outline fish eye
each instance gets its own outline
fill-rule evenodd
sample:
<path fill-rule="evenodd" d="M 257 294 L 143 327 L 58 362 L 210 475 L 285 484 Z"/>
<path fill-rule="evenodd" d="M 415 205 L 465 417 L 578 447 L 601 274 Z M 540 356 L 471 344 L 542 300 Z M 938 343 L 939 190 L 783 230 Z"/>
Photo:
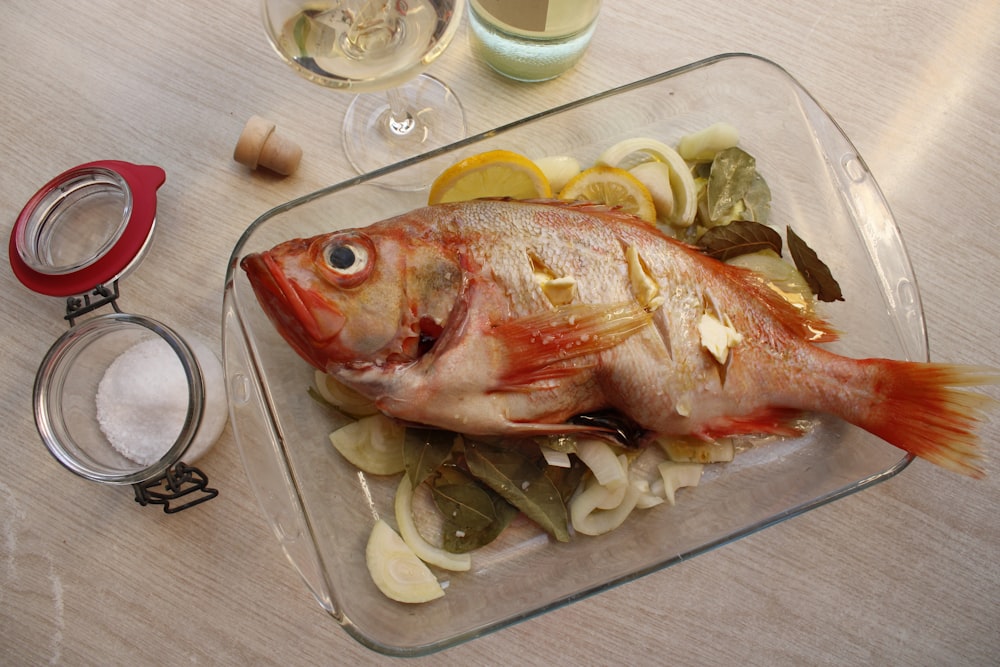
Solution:
<path fill-rule="evenodd" d="M 332 268 L 342 270 L 351 268 L 356 262 L 357 256 L 353 248 L 347 245 L 337 245 L 330 249 L 328 255 L 328 263 Z"/>
<path fill-rule="evenodd" d="M 375 249 L 370 239 L 361 233 L 347 232 L 319 239 L 312 249 L 314 261 L 319 271 L 326 279 L 340 287 L 350 287 L 360 284 L 370 273 L 375 256 Z"/>

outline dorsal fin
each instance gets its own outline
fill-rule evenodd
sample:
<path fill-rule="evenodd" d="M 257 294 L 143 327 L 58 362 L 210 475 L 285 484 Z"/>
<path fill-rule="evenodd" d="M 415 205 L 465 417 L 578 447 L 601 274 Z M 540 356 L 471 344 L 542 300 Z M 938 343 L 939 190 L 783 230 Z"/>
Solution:
<path fill-rule="evenodd" d="M 748 269 L 732 266 L 731 269 L 738 269 L 740 280 L 747 290 L 753 290 L 774 316 L 789 331 L 805 340 L 815 343 L 831 343 L 840 337 L 840 333 L 831 324 L 811 310 L 807 311 L 797 307 L 768 286 L 761 276 Z"/>
<path fill-rule="evenodd" d="M 568 200 L 553 198 L 516 199 L 509 197 L 484 197 L 475 201 L 515 202 L 519 204 L 533 204 L 578 211 L 590 214 L 607 215 L 633 223 L 642 225 L 651 230 L 655 228 L 647 222 L 638 217 L 619 208 L 602 203 L 584 200 Z"/>
<path fill-rule="evenodd" d="M 764 279 L 758 274 L 751 270 L 718 262 L 734 281 L 739 282 L 738 289 L 744 289 L 769 310 L 774 319 L 795 336 L 814 343 L 826 343 L 838 340 L 840 333 L 829 322 L 814 313 L 798 308 L 768 286 Z M 710 261 L 717 262 L 716 260 L 706 257 Z"/>

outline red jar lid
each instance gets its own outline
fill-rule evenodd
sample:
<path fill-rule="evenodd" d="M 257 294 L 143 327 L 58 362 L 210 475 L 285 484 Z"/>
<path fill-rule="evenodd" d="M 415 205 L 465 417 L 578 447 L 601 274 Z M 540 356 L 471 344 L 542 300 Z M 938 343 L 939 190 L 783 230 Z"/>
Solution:
<path fill-rule="evenodd" d="M 51 296 L 70 296 L 82 294 L 120 278 L 141 258 L 148 246 L 155 224 L 157 190 L 165 180 L 165 172 L 159 167 L 133 164 L 121 161 L 105 160 L 79 165 L 52 179 L 30 199 L 18 217 L 11 234 L 9 249 L 9 260 L 14 273 L 25 286 L 36 292 Z"/>

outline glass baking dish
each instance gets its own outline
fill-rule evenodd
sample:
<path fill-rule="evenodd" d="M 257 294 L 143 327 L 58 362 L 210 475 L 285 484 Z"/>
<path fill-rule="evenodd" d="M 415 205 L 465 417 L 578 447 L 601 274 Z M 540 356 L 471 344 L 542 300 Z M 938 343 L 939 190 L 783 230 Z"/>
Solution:
<path fill-rule="evenodd" d="M 915 280 L 894 219 L 872 175 L 849 140 L 811 95 L 778 65 L 755 56 L 728 53 L 545 112 L 398 165 L 321 190 L 271 210 L 252 223 L 233 250 L 228 269 L 224 303 L 225 359 L 232 422 L 249 480 L 283 550 L 321 605 L 355 638 L 372 649 L 393 655 L 417 655 L 439 650 L 634 579 L 881 481 L 901 471 L 911 459 L 902 451 L 836 418 L 819 418 L 816 428 L 801 438 L 762 442 L 727 464 L 709 466 L 701 484 L 673 505 L 635 513 L 619 529 L 600 537 L 577 536 L 568 543 L 557 543 L 527 521 L 515 522 L 496 542 L 474 553 L 471 572 L 435 572 L 449 584 L 444 598 L 413 607 L 385 599 L 370 580 L 365 565 L 365 545 L 376 514 L 393 521 L 392 501 L 399 477 L 381 478 L 359 472 L 331 447 L 327 435 L 347 420 L 307 395 L 314 371 L 285 344 L 261 310 L 238 263 L 242 257 L 288 239 L 365 225 L 425 204 L 427 190 L 403 192 L 379 186 L 394 171 L 409 170 L 429 182 L 447 166 L 468 155 L 499 147 L 532 156 L 571 155 L 588 166 L 604 149 L 625 138 L 647 136 L 673 144 L 683 135 L 723 120 L 739 128 L 742 147 L 753 154 L 773 193 L 771 224 L 789 224 L 815 247 L 841 283 L 847 301 L 825 305 L 823 312 L 844 335 L 832 348 L 851 356 L 927 360 L 928 354 L 923 317 Z"/>

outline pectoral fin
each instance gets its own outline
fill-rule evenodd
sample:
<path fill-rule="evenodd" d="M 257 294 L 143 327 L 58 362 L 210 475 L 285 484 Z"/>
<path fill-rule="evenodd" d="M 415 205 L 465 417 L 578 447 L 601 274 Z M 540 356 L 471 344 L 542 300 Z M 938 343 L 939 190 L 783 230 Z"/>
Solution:
<path fill-rule="evenodd" d="M 501 344 L 506 356 L 507 370 L 501 375 L 500 390 L 528 390 L 537 383 L 569 377 L 589 367 L 594 362 L 586 358 L 614 347 L 652 322 L 652 315 L 636 302 L 632 301 L 616 304 L 569 304 L 541 314 L 500 322 L 494 326 L 491 333 Z M 575 360 L 583 363 L 566 363 Z"/>

